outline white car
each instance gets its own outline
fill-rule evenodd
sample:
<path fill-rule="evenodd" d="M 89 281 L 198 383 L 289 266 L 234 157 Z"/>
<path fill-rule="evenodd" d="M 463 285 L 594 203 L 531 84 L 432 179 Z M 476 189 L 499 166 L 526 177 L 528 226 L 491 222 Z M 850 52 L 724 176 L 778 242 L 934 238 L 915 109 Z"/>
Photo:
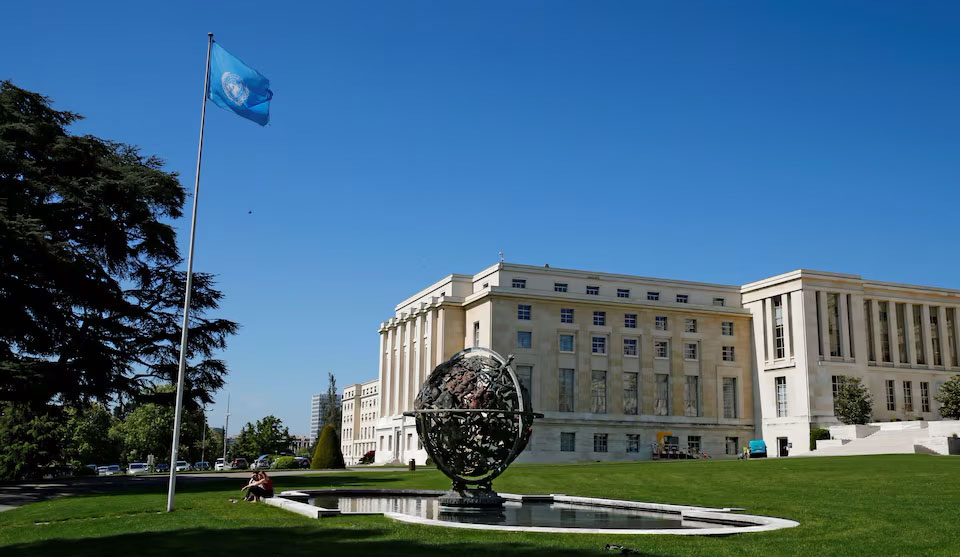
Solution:
<path fill-rule="evenodd" d="M 130 463 L 128 469 L 126 473 L 132 475 L 150 472 L 148 466 L 146 463 Z"/>
<path fill-rule="evenodd" d="M 214 469 L 216 471 L 223 471 L 225 468 L 224 463 L 224 459 L 222 458 L 217 458 L 215 462 Z"/>
<path fill-rule="evenodd" d="M 119 465 L 110 465 L 106 466 L 101 466 L 97 468 L 98 475 L 103 476 L 118 474 L 122 472 Z"/>
<path fill-rule="evenodd" d="M 192 467 L 187 461 L 179 460 L 176 463 L 176 472 L 188 471 L 192 470 Z"/>

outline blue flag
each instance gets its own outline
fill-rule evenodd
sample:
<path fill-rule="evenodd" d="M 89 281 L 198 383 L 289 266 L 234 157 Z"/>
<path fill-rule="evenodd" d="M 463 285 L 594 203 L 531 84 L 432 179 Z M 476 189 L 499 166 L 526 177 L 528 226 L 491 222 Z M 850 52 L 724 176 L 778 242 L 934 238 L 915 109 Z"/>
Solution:
<path fill-rule="evenodd" d="M 208 98 L 222 108 L 230 110 L 239 115 L 263 126 L 269 122 L 269 102 L 274 94 L 269 88 L 269 80 L 255 70 L 245 64 L 214 42 L 212 46 L 211 55 Z"/>

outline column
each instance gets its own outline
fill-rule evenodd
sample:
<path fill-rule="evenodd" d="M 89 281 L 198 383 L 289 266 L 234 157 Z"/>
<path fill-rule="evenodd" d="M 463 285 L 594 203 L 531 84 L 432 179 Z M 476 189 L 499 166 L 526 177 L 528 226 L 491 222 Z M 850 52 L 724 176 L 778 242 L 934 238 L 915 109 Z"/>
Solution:
<path fill-rule="evenodd" d="M 842 356 L 847 359 L 851 358 L 849 329 L 850 325 L 848 315 L 847 295 L 843 293 L 839 293 L 837 296 L 839 303 L 840 325 L 840 344 L 842 351 Z"/>
<path fill-rule="evenodd" d="M 892 364 L 894 367 L 900 362 L 899 343 L 897 329 L 897 313 L 896 302 L 891 300 L 887 302 L 888 304 L 888 332 L 890 340 L 890 348 Z M 908 354 L 910 353 L 908 349 Z"/>
<path fill-rule="evenodd" d="M 879 301 L 875 299 L 869 300 L 871 307 L 870 317 L 872 322 L 872 327 L 874 332 L 872 341 L 874 354 L 878 364 L 882 365 L 883 360 L 879 312 L 880 308 Z M 888 326 L 889 324 L 889 308 L 888 310 Z"/>
<path fill-rule="evenodd" d="M 783 321 L 784 349 L 785 359 L 790 360 L 792 348 L 791 339 L 791 325 L 790 320 L 792 317 L 792 311 L 790 311 L 790 300 L 791 296 L 789 292 L 785 294 L 781 295 L 781 302 Z"/>
<path fill-rule="evenodd" d="M 381 403 L 383 407 L 380 415 L 385 417 L 393 415 L 394 411 L 393 398 L 394 394 L 393 383 L 396 372 L 396 324 L 394 321 L 389 330 L 389 336 L 387 360 L 388 364 L 387 382 L 380 385 L 381 393 Z"/>
<path fill-rule="evenodd" d="M 822 350 L 822 359 L 827 360 L 830 356 L 830 344 L 828 332 L 828 326 L 829 318 L 827 314 L 827 296 L 825 291 L 817 291 L 817 298 L 820 310 L 819 313 L 820 318 L 818 323 L 820 339 Z"/>
<path fill-rule="evenodd" d="M 907 302 L 904 306 L 904 321 L 906 337 L 907 350 L 909 357 L 909 365 L 914 368 L 917 364 L 917 360 L 915 336 L 915 332 L 913 322 L 913 305 Z M 893 336 L 893 342 L 896 342 L 896 336 Z M 896 315 L 894 311 L 894 320 Z M 892 328 L 895 330 L 895 326 Z"/>
<path fill-rule="evenodd" d="M 926 304 L 922 305 L 921 320 L 921 331 L 923 332 L 924 346 L 927 366 L 932 368 L 934 364 L 933 353 L 933 349 L 930 324 L 930 306 Z"/>
<path fill-rule="evenodd" d="M 766 340 L 766 360 L 773 362 L 776 358 L 774 336 L 774 327 L 773 298 L 765 298 L 763 302 L 765 321 L 764 335 Z"/>
<path fill-rule="evenodd" d="M 942 305 L 938 307 L 937 320 L 938 318 L 938 330 L 940 343 L 941 357 L 941 362 L 945 368 L 949 368 L 951 364 L 951 350 L 950 350 L 946 318 L 946 307 Z M 931 396 L 935 393 L 931 392 Z"/>
<path fill-rule="evenodd" d="M 388 369 L 387 347 L 388 345 L 388 331 L 385 326 L 385 322 L 380 331 L 380 340 L 379 369 L 378 378 L 381 385 L 384 383 Z"/>
<path fill-rule="evenodd" d="M 960 352 L 960 307 L 954 307 L 954 340 L 953 338 L 954 346 L 956 351 Z M 957 364 L 960 365 L 960 353 L 957 353 Z"/>

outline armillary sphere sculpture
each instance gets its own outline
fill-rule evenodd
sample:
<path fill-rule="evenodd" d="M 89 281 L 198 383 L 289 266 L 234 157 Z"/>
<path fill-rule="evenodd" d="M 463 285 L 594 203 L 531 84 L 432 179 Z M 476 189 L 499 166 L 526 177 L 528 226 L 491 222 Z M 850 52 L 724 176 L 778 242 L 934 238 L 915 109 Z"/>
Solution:
<path fill-rule="evenodd" d="M 525 448 L 530 438 L 534 418 L 542 418 L 542 414 L 532 413 L 529 394 L 521 384 L 510 365 L 514 356 L 505 359 L 493 350 L 478 347 L 463 350 L 435 368 L 423 385 L 414 403 L 414 411 L 404 414 L 416 418 L 416 428 L 425 449 L 440 470 L 453 481 L 453 489 L 439 499 L 441 510 L 474 511 L 501 508 L 504 500 L 492 489 L 492 483 Z"/>

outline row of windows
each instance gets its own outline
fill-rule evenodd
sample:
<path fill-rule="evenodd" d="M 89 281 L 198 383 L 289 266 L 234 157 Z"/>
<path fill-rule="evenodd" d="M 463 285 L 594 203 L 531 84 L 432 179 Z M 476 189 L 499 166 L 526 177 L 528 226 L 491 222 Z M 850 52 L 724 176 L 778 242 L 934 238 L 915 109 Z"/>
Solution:
<path fill-rule="evenodd" d="M 575 353 L 575 334 L 558 334 L 558 351 L 564 353 Z M 591 336 L 591 350 L 593 354 L 607 355 L 608 336 Z M 655 340 L 653 341 L 654 357 L 658 359 L 669 359 L 669 340 Z M 638 339 L 634 337 L 623 338 L 623 356 L 639 356 Z M 683 353 L 684 359 L 694 361 L 699 360 L 699 342 L 686 342 L 683 346 Z M 532 331 L 517 331 L 517 348 L 532 348 Z M 735 346 L 722 346 L 721 357 L 722 361 L 735 361 Z"/>
<path fill-rule="evenodd" d="M 914 412 L 913 393 L 913 381 L 902 381 L 903 405 L 903 411 L 906 413 Z M 930 387 L 928 382 L 920 382 L 920 412 L 931 412 L 930 399 Z M 886 380 L 886 407 L 888 411 L 896 411 L 896 392 L 894 380 Z"/>
<path fill-rule="evenodd" d="M 609 451 L 609 446 L 610 434 L 606 433 L 593 433 L 593 452 L 605 453 Z M 565 452 L 574 452 L 576 449 L 576 432 L 561 432 L 560 437 L 560 451 Z M 625 453 L 640 453 L 641 438 L 640 434 L 626 434 L 625 439 Z M 691 435 L 687 437 L 687 448 L 690 453 L 701 453 L 701 436 Z M 727 446 L 732 438 L 734 447 L 737 445 L 737 438 L 733 438 L 727 437 Z M 728 451 L 728 454 L 736 454 L 735 448 L 732 453 Z"/>
<path fill-rule="evenodd" d="M 912 357 L 917 365 L 927 365 L 926 341 L 929 337 L 932 350 L 932 363 L 936 366 L 949 365 L 960 368 L 956 331 L 956 308 L 944 308 L 945 330 L 941 331 L 940 306 L 928 306 L 929 319 L 925 328 L 922 305 L 913 305 L 908 311 L 906 303 L 902 303 L 874 300 L 864 300 L 864 312 L 867 328 L 868 360 L 878 362 L 875 343 L 875 333 L 879 336 L 880 362 L 893 363 L 892 349 L 895 342 L 899 364 L 909 364 Z M 830 340 L 830 356 L 841 355 L 842 347 L 835 346 L 833 328 L 828 331 Z M 835 321 L 833 307 L 836 294 L 827 293 L 827 302 L 830 321 Z M 941 345 L 941 333 L 946 333 L 946 348 Z M 876 311 L 879 331 L 874 330 L 874 313 Z M 913 337 L 913 343 L 909 342 L 910 332 Z M 895 340 L 890 337 L 895 334 Z"/>
<path fill-rule="evenodd" d="M 532 306 L 518 303 L 517 315 L 519 320 L 532 320 Z M 561 308 L 560 317 L 560 322 L 566 324 L 574 324 L 574 308 Z M 607 326 L 606 311 L 593 311 L 593 326 Z M 669 321 L 667 316 L 655 316 L 654 326 L 656 330 L 669 331 Z M 684 323 L 684 333 L 698 333 L 698 323 L 696 318 L 685 318 Z M 624 313 L 624 328 L 637 328 L 637 314 Z M 721 334 L 725 336 L 732 336 L 734 332 L 734 323 L 724 321 L 721 325 Z"/>
<path fill-rule="evenodd" d="M 526 289 L 526 279 L 516 278 L 512 278 L 512 288 Z M 554 292 L 568 292 L 569 287 L 568 283 L 558 282 L 554 282 Z M 587 285 L 584 292 L 588 295 L 600 295 L 600 287 L 595 285 Z M 616 296 L 619 298 L 629 298 L 631 293 L 630 289 L 616 288 Z M 661 294 L 657 291 L 646 291 L 646 299 L 650 301 L 658 301 Z M 689 295 L 685 294 L 677 294 L 675 299 L 677 303 L 688 303 L 689 299 Z M 725 306 L 725 298 L 721 297 L 714 297 L 712 303 L 716 306 Z"/>

